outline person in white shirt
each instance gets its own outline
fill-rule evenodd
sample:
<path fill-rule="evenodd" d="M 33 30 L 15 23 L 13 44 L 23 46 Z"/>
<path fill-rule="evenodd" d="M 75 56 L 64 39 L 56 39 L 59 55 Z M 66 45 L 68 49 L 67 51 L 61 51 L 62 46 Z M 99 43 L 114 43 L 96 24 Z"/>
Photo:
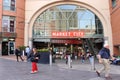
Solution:
<path fill-rule="evenodd" d="M 28 45 L 25 50 L 27 59 L 27 61 L 30 54 L 30 49 Z"/>

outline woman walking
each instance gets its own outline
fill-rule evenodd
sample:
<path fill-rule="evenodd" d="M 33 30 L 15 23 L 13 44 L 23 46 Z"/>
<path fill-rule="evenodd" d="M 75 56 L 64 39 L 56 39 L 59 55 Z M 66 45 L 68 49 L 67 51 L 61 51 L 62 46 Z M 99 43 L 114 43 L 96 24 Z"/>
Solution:
<path fill-rule="evenodd" d="M 35 73 L 39 71 L 38 70 L 37 64 L 38 60 L 40 57 L 39 53 L 38 53 L 36 48 L 34 48 L 33 47 L 32 52 L 29 57 L 31 58 L 32 65 L 32 69 L 31 73 Z"/>

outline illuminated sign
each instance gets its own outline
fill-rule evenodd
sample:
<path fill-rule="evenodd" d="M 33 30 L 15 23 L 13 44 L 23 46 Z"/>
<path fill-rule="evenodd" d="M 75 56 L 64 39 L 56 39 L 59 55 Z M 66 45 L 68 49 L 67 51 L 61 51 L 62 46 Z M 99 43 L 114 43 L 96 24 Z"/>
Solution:
<path fill-rule="evenodd" d="M 84 36 L 84 32 L 76 31 L 71 31 L 65 32 L 66 31 L 62 32 L 52 32 L 51 36 L 52 34 L 52 37 L 57 38 L 58 37 L 62 38 L 75 37 L 83 37 Z"/>

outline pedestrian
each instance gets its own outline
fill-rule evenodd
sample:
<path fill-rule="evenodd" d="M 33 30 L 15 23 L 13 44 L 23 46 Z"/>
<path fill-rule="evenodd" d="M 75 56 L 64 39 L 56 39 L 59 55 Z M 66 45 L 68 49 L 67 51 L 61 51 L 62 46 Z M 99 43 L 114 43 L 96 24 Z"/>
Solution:
<path fill-rule="evenodd" d="M 37 64 L 39 57 L 40 59 L 40 54 L 38 53 L 36 48 L 34 48 L 33 47 L 32 52 L 29 57 L 30 57 L 32 64 L 32 68 L 31 73 L 35 73 L 39 71 L 38 70 Z"/>
<path fill-rule="evenodd" d="M 82 63 L 86 62 L 85 61 L 85 54 L 82 54 L 81 57 Z"/>
<path fill-rule="evenodd" d="M 68 64 L 68 56 L 70 56 L 70 51 L 67 50 L 66 53 L 66 64 Z"/>
<path fill-rule="evenodd" d="M 52 58 L 52 62 L 55 63 L 56 54 L 54 50 L 52 48 L 51 50 Z"/>
<path fill-rule="evenodd" d="M 88 52 L 87 51 L 87 56 L 90 62 L 91 66 L 91 70 L 95 69 L 94 68 L 94 57 L 92 53 Z"/>
<path fill-rule="evenodd" d="M 104 46 L 99 52 L 97 56 L 100 64 L 103 64 L 103 66 L 100 70 L 96 70 L 97 75 L 100 77 L 101 76 L 100 73 L 104 71 L 105 71 L 105 76 L 106 80 L 111 80 L 110 73 L 110 61 L 109 63 L 110 58 L 113 59 L 115 58 L 110 54 L 109 46 L 106 42 L 104 45 Z"/>
<path fill-rule="evenodd" d="M 20 61 L 24 61 L 22 57 L 21 56 L 22 54 L 20 53 L 22 53 L 19 48 L 18 45 L 16 49 L 15 48 L 15 53 L 17 61 L 18 62 L 19 62 L 19 58 L 22 60 Z"/>
<path fill-rule="evenodd" d="M 27 59 L 27 61 L 29 61 L 28 58 L 30 55 L 30 49 L 28 45 L 25 49 L 25 55 Z"/>

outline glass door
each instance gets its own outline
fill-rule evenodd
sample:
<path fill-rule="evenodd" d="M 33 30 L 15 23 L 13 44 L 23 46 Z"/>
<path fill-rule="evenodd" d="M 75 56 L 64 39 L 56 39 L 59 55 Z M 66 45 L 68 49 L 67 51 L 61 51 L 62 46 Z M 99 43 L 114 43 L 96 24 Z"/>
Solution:
<path fill-rule="evenodd" d="M 9 53 L 10 54 L 14 54 L 14 43 L 15 42 L 11 41 L 8 43 L 9 47 L 8 45 Z"/>

